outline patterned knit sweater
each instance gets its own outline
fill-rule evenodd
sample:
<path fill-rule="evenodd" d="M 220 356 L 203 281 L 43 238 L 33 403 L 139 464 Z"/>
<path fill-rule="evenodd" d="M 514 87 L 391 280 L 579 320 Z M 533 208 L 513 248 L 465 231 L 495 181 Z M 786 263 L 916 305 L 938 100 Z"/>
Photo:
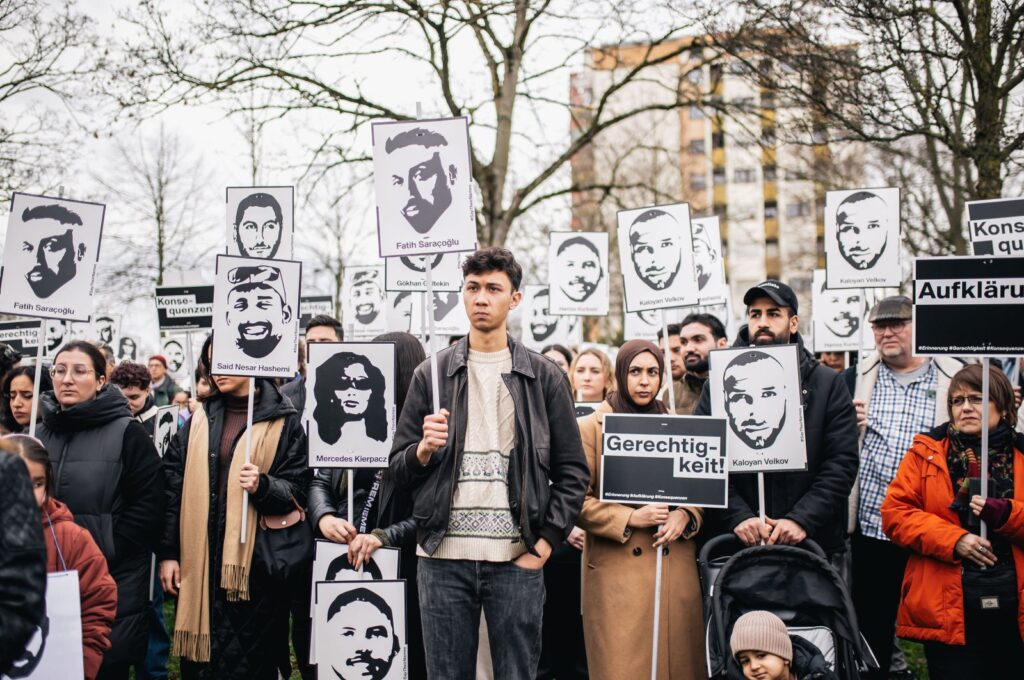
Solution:
<path fill-rule="evenodd" d="M 464 451 L 454 494 L 447 533 L 432 557 L 442 559 L 454 559 L 499 562 L 512 560 L 526 552 L 526 547 L 509 509 L 507 480 L 510 456 L 515 443 L 515 413 L 513 401 L 501 374 L 511 372 L 512 360 L 508 348 L 498 352 L 484 353 L 470 349 L 468 359 L 468 416 Z"/>

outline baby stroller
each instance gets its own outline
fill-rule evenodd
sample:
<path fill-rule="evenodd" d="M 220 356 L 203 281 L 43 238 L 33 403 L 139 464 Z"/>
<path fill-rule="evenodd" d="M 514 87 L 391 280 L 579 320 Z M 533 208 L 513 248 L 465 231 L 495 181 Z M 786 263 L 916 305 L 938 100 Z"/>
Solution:
<path fill-rule="evenodd" d="M 743 680 L 743 675 L 730 650 L 728 642 L 736 618 L 749 611 L 766 610 L 773 612 L 785 622 L 791 636 L 809 642 L 820 651 L 829 669 L 841 680 L 856 680 L 862 670 L 878 667 L 874 657 L 860 634 L 851 600 L 841 577 L 829 563 L 820 547 L 809 539 L 799 546 L 768 545 L 746 548 L 731 534 L 714 538 L 701 548 L 699 563 L 705 603 L 707 664 L 710 678 L 721 680 Z"/>

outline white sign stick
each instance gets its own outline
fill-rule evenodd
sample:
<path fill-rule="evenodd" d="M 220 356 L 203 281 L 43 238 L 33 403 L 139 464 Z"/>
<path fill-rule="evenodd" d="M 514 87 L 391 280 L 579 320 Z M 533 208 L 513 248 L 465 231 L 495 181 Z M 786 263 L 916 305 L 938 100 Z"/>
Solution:
<path fill-rule="evenodd" d="M 255 378 L 249 378 L 249 388 L 247 408 L 246 440 L 245 453 L 245 464 L 251 463 L 251 455 L 253 418 L 254 402 L 255 382 Z M 248 492 L 244 492 L 243 497 L 240 538 L 240 543 L 245 543 L 247 531 L 247 514 L 249 498 Z"/>
<path fill-rule="evenodd" d="M 42 362 L 45 345 L 45 319 L 41 319 L 37 337 L 37 351 L 34 377 L 33 398 L 31 408 L 29 430 L 29 436 L 34 437 L 35 435 L 40 397 L 40 388 L 41 374 L 43 370 Z"/>
<path fill-rule="evenodd" d="M 658 674 L 658 657 L 660 633 L 660 597 L 662 580 L 663 562 L 663 547 L 659 545 L 656 549 L 656 574 L 654 598 L 654 618 L 652 652 L 652 659 L 650 675 L 651 680 L 657 680 Z"/>
<path fill-rule="evenodd" d="M 757 475 L 758 499 L 758 510 L 759 518 L 762 524 L 766 524 L 765 496 L 764 487 L 764 472 L 758 472 Z M 760 544 L 764 544 L 763 539 Z"/>
<path fill-rule="evenodd" d="M 669 345 L 668 324 L 666 311 L 663 307 L 660 311 L 664 349 L 665 368 L 667 376 L 669 412 L 674 415 L 676 414 L 676 408 Z"/>
<path fill-rule="evenodd" d="M 981 440 L 981 460 L 980 483 L 980 497 L 987 499 L 988 495 L 989 460 L 989 422 L 988 417 L 990 393 L 990 357 L 983 357 L 981 365 L 982 369 L 982 403 L 980 408 L 982 425 Z M 983 539 L 987 539 L 988 531 L 987 523 L 982 521 L 980 534 Z"/>
<path fill-rule="evenodd" d="M 198 399 L 196 376 L 196 366 L 193 355 L 193 333 L 190 331 L 186 331 L 186 355 L 188 363 L 192 390 L 192 398 Z"/>
<path fill-rule="evenodd" d="M 425 307 L 429 306 L 427 313 L 429 332 L 428 344 L 431 372 L 431 381 L 433 408 L 435 414 L 440 413 L 439 398 L 439 385 L 438 366 L 436 350 L 435 323 L 433 309 L 433 282 L 432 269 L 425 259 L 426 282 L 427 286 L 425 295 L 427 300 Z"/>
<path fill-rule="evenodd" d="M 354 518 L 354 510 L 353 506 L 354 500 L 354 485 L 355 477 L 353 468 L 346 471 L 347 499 L 348 503 L 347 508 L 347 519 L 349 524 L 352 526 Z"/>

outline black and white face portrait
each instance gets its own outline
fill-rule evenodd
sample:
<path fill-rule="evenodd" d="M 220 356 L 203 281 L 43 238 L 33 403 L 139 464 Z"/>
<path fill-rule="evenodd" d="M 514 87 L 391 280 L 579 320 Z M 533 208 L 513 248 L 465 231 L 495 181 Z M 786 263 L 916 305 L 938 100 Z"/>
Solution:
<path fill-rule="evenodd" d="M 226 192 L 228 229 L 228 254 L 262 259 L 285 258 L 290 257 L 292 252 L 293 200 L 294 191 L 292 187 L 229 187 Z"/>
<path fill-rule="evenodd" d="M 166 452 L 177 430 L 178 424 L 178 407 L 174 405 L 159 408 L 155 418 L 155 432 L 154 443 L 157 449 L 158 454 L 162 457 Z"/>
<path fill-rule="evenodd" d="M 99 342 L 106 344 L 112 347 L 116 346 L 117 336 L 118 320 L 111 316 L 106 315 L 96 317 L 94 324 L 96 336 Z"/>
<path fill-rule="evenodd" d="M 48 617 L 44 614 L 42 620 L 35 628 L 34 632 L 21 656 L 13 664 L 6 674 L 0 677 L 16 680 L 31 678 L 43 660 L 49 635 L 50 622 Z"/>
<path fill-rule="evenodd" d="M 534 294 L 528 320 L 530 337 L 534 343 L 545 343 L 557 331 L 558 318 L 550 314 L 550 289 L 546 287 Z"/>
<path fill-rule="evenodd" d="M 406 677 L 405 630 L 405 584 L 400 581 L 375 581 L 371 582 L 317 583 L 315 629 L 318 667 L 326 672 L 323 676 L 339 680 L 397 680 Z"/>
<path fill-rule="evenodd" d="M 181 342 L 174 339 L 168 339 L 163 342 L 162 349 L 162 355 L 167 359 L 168 365 L 168 371 L 172 374 L 179 375 L 186 362 L 186 352 Z"/>
<path fill-rule="evenodd" d="M 471 212 L 468 125 L 466 118 L 373 124 L 374 156 L 374 179 L 377 202 L 381 257 L 386 257 L 472 250 L 475 246 L 475 226 Z"/>
<path fill-rule="evenodd" d="M 830 288 L 871 287 L 894 285 L 899 283 L 899 189 L 872 189 L 866 190 L 828 192 L 826 199 L 826 266 Z"/>
<path fill-rule="evenodd" d="M 519 313 L 522 326 L 522 341 L 529 348 L 538 351 L 548 344 L 560 344 L 567 347 L 574 347 L 582 341 L 582 326 L 578 316 L 556 316 L 550 313 L 551 298 L 549 285 L 529 284 L 522 287 L 523 299 L 515 313 Z"/>
<path fill-rule="evenodd" d="M 398 258 L 385 258 L 385 289 L 390 292 L 397 291 L 427 291 L 426 264 L 430 263 L 431 284 L 434 291 L 456 292 L 461 290 L 463 277 L 461 269 L 462 255 L 458 253 L 448 253 L 429 256 L 406 256 Z"/>
<path fill-rule="evenodd" d="M 697 304 L 699 297 L 695 272 L 693 244 L 688 204 L 675 204 L 663 206 L 618 212 L 618 239 L 627 311 L 632 311 Z"/>
<path fill-rule="evenodd" d="M 797 352 L 795 345 L 779 345 L 755 349 L 744 348 L 712 350 L 709 355 L 712 383 L 711 394 L 720 385 L 722 392 L 713 398 L 712 415 L 725 416 L 729 426 L 729 447 L 733 472 L 764 471 L 771 469 L 803 469 L 806 464 Z"/>
<path fill-rule="evenodd" d="M 384 289 L 384 266 L 376 265 L 363 267 L 347 267 L 344 271 L 342 314 L 342 321 L 347 337 L 354 339 L 368 339 L 387 331 L 386 299 Z"/>
<path fill-rule="evenodd" d="M 437 254 L 432 256 L 412 257 L 403 257 L 399 258 L 402 265 L 411 270 L 424 274 L 427 270 L 427 263 L 432 273 L 440 264 L 444 258 L 444 254 Z"/>
<path fill-rule="evenodd" d="M 51 355 L 59 349 L 62 345 L 71 340 L 70 335 L 70 322 L 66 322 L 54 319 L 44 319 L 45 330 L 46 346 L 44 350 L 47 355 Z"/>
<path fill-rule="evenodd" d="M 301 263 L 284 260 L 269 260 L 255 263 L 252 259 L 220 255 L 217 259 L 214 302 L 214 374 L 289 377 L 294 373 L 297 359 L 297 327 L 298 291 L 301 284 Z"/>
<path fill-rule="evenodd" d="M 389 332 L 408 332 L 417 335 L 421 335 L 422 317 L 422 294 L 418 292 L 388 292 L 387 297 L 387 324 Z"/>
<path fill-rule="evenodd" d="M 815 270 L 812 279 L 814 294 L 812 301 L 812 318 L 814 322 L 814 340 L 816 351 L 856 351 L 859 347 L 862 323 L 865 309 L 863 291 L 859 289 L 828 289 L 825 282 L 825 270 Z"/>
<path fill-rule="evenodd" d="M 0 291 L 0 311 L 12 314 L 87 321 L 91 315 L 93 276 L 103 223 L 104 205 L 15 193 L 12 200 L 3 260 L 4 274 Z"/>
<path fill-rule="evenodd" d="M 712 304 L 724 301 L 728 294 L 728 287 L 726 283 L 718 217 L 693 219 L 691 223 L 695 270 L 700 297 L 700 305 Z"/>
<path fill-rule="evenodd" d="M 607 251 L 608 247 L 608 233 L 553 232 L 550 237 L 548 265 L 551 301 L 550 310 L 552 314 L 587 315 L 606 315 L 608 308 Z"/>
<path fill-rule="evenodd" d="M 312 343 L 308 348 L 306 388 L 310 467 L 386 467 L 394 428 L 394 345 L 390 343 Z"/>
<path fill-rule="evenodd" d="M 47 574 L 45 614 L 35 629 L 26 647 L 5 674 L 0 674 L 0 678 L 23 679 L 78 678 L 83 677 L 81 605 L 78 574 L 71 572 L 52 572 Z"/>
<path fill-rule="evenodd" d="M 117 351 L 117 359 L 119 363 L 123 361 L 137 361 L 138 349 L 136 341 L 132 336 L 120 336 Z"/>

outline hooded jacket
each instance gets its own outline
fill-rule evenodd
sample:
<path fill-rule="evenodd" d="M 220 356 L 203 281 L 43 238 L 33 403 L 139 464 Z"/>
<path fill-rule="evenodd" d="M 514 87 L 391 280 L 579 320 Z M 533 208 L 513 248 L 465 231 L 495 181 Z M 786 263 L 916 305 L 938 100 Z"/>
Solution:
<path fill-rule="evenodd" d="M 847 519 L 847 500 L 857 475 L 859 463 L 856 415 L 850 394 L 840 374 L 818 363 L 805 348 L 800 333 L 795 333 L 793 340 L 798 346 L 801 395 L 803 406 L 807 461 L 806 471 L 765 472 L 765 511 L 769 518 L 794 520 L 826 553 L 835 554 L 845 550 Z M 757 474 L 729 474 L 729 507 L 716 513 L 725 530 L 730 531 L 745 520 L 758 516 Z M 704 387 L 693 415 L 712 415 L 708 382 Z M 750 346 L 748 330 L 744 325 L 733 347 Z"/>
<path fill-rule="evenodd" d="M 65 503 L 79 525 L 89 530 L 106 559 L 110 573 L 117 584 L 117 616 L 110 636 L 111 648 L 103 658 L 106 663 L 134 662 L 144 657 L 148 635 L 148 612 L 150 572 L 150 555 L 156 545 L 164 503 L 164 486 L 160 460 L 152 441 L 142 425 L 132 418 L 127 400 L 115 386 L 106 383 L 93 399 L 62 409 L 51 390 L 40 397 L 43 418 L 37 429 L 37 435 L 48 451 L 54 468 L 55 498 Z"/>
<path fill-rule="evenodd" d="M 115 616 L 117 604 L 117 588 L 108 570 L 106 561 L 89 532 L 74 523 L 72 515 L 65 504 L 49 497 L 42 509 L 42 521 L 47 553 L 47 572 L 74 570 L 78 571 L 85 679 L 91 680 L 97 676 L 105 650 L 110 648 L 109 636 Z"/>

